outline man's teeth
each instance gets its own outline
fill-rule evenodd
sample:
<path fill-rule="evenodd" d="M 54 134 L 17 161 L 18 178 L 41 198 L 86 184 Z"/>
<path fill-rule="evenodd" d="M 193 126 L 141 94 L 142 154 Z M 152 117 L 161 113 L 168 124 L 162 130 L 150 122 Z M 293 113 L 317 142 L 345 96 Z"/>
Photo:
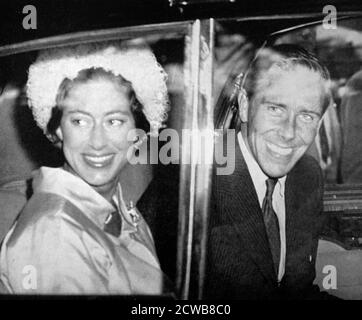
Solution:
<path fill-rule="evenodd" d="M 291 154 L 293 150 L 292 148 L 282 148 L 277 146 L 273 144 L 268 144 L 268 147 L 274 152 L 278 154 L 283 156 L 287 156 Z"/>
<path fill-rule="evenodd" d="M 108 155 L 106 156 L 86 156 L 86 160 L 87 158 L 88 160 L 93 162 L 100 163 L 104 162 L 108 160 L 112 157 L 112 155 Z"/>

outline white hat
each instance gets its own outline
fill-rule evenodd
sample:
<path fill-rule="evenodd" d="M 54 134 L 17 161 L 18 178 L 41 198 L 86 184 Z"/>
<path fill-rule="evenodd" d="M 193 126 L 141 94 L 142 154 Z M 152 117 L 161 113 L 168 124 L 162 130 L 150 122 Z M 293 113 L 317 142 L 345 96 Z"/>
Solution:
<path fill-rule="evenodd" d="M 137 98 L 143 106 L 143 111 L 150 124 L 152 134 L 157 134 L 163 123 L 167 118 L 169 107 L 166 83 L 167 75 L 149 48 L 144 45 L 122 45 L 118 43 L 106 43 L 104 44 L 88 44 L 69 47 L 51 49 L 41 52 L 36 61 L 30 66 L 27 85 L 28 102 L 38 126 L 46 133 L 47 126 L 51 116 L 51 109 L 56 106 L 56 98 L 60 85 L 66 77 L 71 80 L 77 77 L 80 70 L 91 68 L 102 68 L 106 71 L 110 71 L 116 76 L 120 75 L 131 83 Z"/>

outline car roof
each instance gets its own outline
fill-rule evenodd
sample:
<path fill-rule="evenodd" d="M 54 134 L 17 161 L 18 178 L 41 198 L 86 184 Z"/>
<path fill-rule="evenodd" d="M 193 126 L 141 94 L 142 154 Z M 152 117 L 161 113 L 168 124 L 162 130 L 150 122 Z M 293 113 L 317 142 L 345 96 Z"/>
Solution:
<path fill-rule="evenodd" d="M 8 0 L 0 5 L 0 45 L 3 45 L 74 32 L 94 30 L 98 29 L 140 25 L 208 18 L 247 18 L 254 17 L 253 22 L 264 16 L 287 15 L 295 15 L 292 21 L 284 21 L 283 28 L 297 23 L 309 21 L 323 15 L 322 11 L 325 5 L 334 5 L 339 12 L 347 13 L 362 10 L 360 0 L 293 0 L 276 1 L 271 0 L 267 2 L 259 0 L 144 0 L 34 0 L 30 2 L 26 0 Z M 22 21 L 27 14 L 22 12 L 24 7 L 30 3 L 37 9 L 37 30 L 25 30 L 22 25 Z M 274 27 L 269 24 L 268 32 L 280 29 L 280 23 Z"/>

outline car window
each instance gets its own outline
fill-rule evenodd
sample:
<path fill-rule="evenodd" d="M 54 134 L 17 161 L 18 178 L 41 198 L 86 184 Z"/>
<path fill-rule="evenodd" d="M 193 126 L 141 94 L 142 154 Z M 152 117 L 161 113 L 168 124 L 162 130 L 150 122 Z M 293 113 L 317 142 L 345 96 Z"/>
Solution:
<path fill-rule="evenodd" d="M 176 273 L 178 217 L 181 169 L 180 162 L 180 139 L 183 129 L 188 126 L 186 113 L 193 108 L 185 103 L 189 97 L 189 92 L 185 89 L 188 80 L 194 76 L 190 68 L 192 34 L 189 34 L 189 23 L 179 23 L 161 28 L 161 33 L 159 26 L 152 28 L 148 26 L 144 30 L 139 28 L 127 28 L 126 32 L 114 33 L 111 40 L 130 43 L 134 46 L 148 46 L 154 53 L 158 62 L 164 69 L 168 76 L 167 82 L 170 110 L 165 126 L 161 131 L 162 138 L 149 138 L 148 143 L 137 152 L 137 160 L 127 164 L 120 177 L 126 202 L 135 203 L 148 223 L 153 234 L 162 268 L 173 284 L 175 281 Z M 25 93 L 28 69 L 40 51 L 54 45 L 59 39 L 49 38 L 48 41 L 42 40 L 40 47 L 35 39 L 32 46 L 20 44 L 17 48 L 18 54 L 7 54 L 0 58 L 1 93 L 0 98 L 0 155 L 2 162 L 0 173 L 0 200 L 1 238 L 5 235 L 23 206 L 32 193 L 31 186 L 32 171 L 42 166 L 58 167 L 62 165 L 64 161 L 61 151 L 49 142 L 33 119 Z M 87 42 L 102 43 L 99 39 L 88 39 Z M 65 37 L 62 46 L 67 46 L 69 38 Z M 78 43 L 70 36 L 72 45 Z M 10 200 L 12 205 L 6 205 Z"/>
<path fill-rule="evenodd" d="M 362 114 L 361 104 L 362 98 L 362 18 L 357 18 L 338 21 L 336 29 L 327 29 L 322 24 L 312 27 L 299 30 L 278 38 L 275 43 L 305 43 L 327 67 L 330 73 L 333 99 L 324 116 L 314 144 L 308 152 L 317 159 L 323 171 L 326 185 L 324 211 L 329 214 L 324 233 L 324 237 L 332 240 L 344 247 L 349 249 L 361 247 L 362 239 L 361 217 L 362 211 L 361 200 L 362 166 L 362 145 L 361 140 L 362 128 L 361 124 Z"/>
<path fill-rule="evenodd" d="M 225 125 L 231 127 L 237 125 L 225 115 L 225 105 L 230 102 L 236 77 L 241 73 L 246 73 L 253 58 L 257 54 L 268 54 L 260 49 L 266 45 L 296 44 L 302 46 L 312 52 L 328 69 L 331 77 L 332 101 L 323 117 L 319 131 L 313 144 L 308 151 L 318 162 L 322 169 L 325 183 L 324 210 L 328 217 L 324 233 L 324 237 L 332 240 L 349 249 L 359 249 L 362 244 L 362 230 L 361 226 L 362 206 L 362 143 L 360 138 L 362 133 L 362 110 L 361 105 L 362 95 L 362 20 L 359 16 L 346 19 L 337 20 L 335 28 L 332 29 L 321 22 L 296 24 L 283 31 L 283 20 L 272 20 L 273 27 L 279 24 L 282 31 L 267 35 L 268 23 L 260 21 L 254 25 L 246 23 L 242 24 L 238 21 L 218 21 L 215 43 L 214 77 L 215 91 L 215 118 L 216 128 Z"/>

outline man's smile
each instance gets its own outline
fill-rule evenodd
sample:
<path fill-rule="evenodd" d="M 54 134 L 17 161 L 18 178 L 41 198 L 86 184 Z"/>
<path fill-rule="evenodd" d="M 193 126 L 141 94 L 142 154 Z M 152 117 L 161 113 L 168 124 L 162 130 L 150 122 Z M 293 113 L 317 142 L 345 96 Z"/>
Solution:
<path fill-rule="evenodd" d="M 266 145 L 268 150 L 274 157 L 279 158 L 284 158 L 282 157 L 288 158 L 292 155 L 293 151 L 293 148 L 291 147 L 281 147 L 275 144 L 268 142 L 266 142 Z"/>

